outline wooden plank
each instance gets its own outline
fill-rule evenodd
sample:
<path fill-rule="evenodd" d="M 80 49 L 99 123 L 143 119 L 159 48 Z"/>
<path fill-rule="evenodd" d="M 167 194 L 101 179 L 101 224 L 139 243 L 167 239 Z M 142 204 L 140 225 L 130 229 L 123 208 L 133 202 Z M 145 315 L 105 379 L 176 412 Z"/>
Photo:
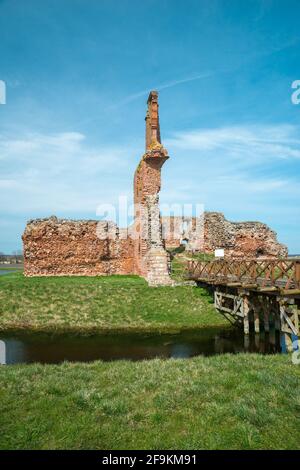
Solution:
<path fill-rule="evenodd" d="M 252 290 L 250 289 L 256 289 L 258 288 L 258 284 L 251 284 L 243 283 L 242 286 L 244 288 Z"/>
<path fill-rule="evenodd" d="M 219 292 L 215 291 L 214 296 L 214 305 L 216 309 L 219 309 L 221 306 L 221 296 Z"/>
<path fill-rule="evenodd" d="M 235 325 L 236 322 L 235 321 L 231 316 L 221 311 L 220 313 L 224 316 L 225 319 L 229 321 L 232 325 Z"/>
<path fill-rule="evenodd" d="M 300 295 L 300 289 L 283 289 L 281 290 L 280 291 L 281 295 Z"/>
<path fill-rule="evenodd" d="M 279 292 L 279 289 L 276 287 L 275 286 L 273 287 L 269 286 L 271 287 L 260 287 L 258 288 L 258 292 L 266 292 L 264 293 L 273 292 Z"/>
<path fill-rule="evenodd" d="M 285 306 L 283 305 L 281 305 L 280 308 L 281 326 L 283 326 L 283 322 L 285 322 L 294 334 L 297 335 L 298 332 L 297 331 L 293 323 L 289 317 L 286 313 L 285 310 Z"/>
<path fill-rule="evenodd" d="M 217 309 L 228 313 L 232 314 L 232 309 L 230 309 L 221 305 L 222 306 L 217 307 Z"/>
<path fill-rule="evenodd" d="M 221 295 L 227 298 L 234 299 L 237 297 L 236 295 L 227 293 L 223 292 L 225 293 L 221 293 Z"/>
<path fill-rule="evenodd" d="M 233 315 L 235 315 L 243 318 L 244 317 L 243 306 L 243 298 L 241 297 L 237 297 L 237 295 L 234 299 L 234 306 Z"/>
<path fill-rule="evenodd" d="M 285 344 L 288 352 L 292 352 L 293 350 L 293 346 L 291 336 L 290 334 L 285 332 L 284 334 Z"/>

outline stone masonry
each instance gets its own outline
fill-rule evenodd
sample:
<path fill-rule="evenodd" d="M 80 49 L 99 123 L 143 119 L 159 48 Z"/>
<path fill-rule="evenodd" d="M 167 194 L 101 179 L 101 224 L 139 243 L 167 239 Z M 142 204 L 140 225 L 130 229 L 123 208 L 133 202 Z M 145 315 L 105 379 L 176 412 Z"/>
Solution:
<path fill-rule="evenodd" d="M 286 257 L 288 253 L 287 247 L 277 241 L 276 233 L 265 224 L 258 222 L 233 222 L 226 220 L 223 214 L 218 212 L 205 212 L 201 218 L 177 217 L 163 217 L 162 220 L 163 231 L 165 242 L 167 248 L 174 248 L 179 247 L 182 243 L 186 243 L 186 250 L 191 251 L 209 253 L 213 253 L 215 249 L 224 248 L 225 257 L 242 257 L 246 258 L 265 257 L 269 258 L 276 257 Z"/>
<path fill-rule="evenodd" d="M 135 272 L 145 277 L 151 285 L 166 284 L 170 284 L 168 254 L 165 249 L 163 240 L 159 206 L 159 193 L 161 186 L 161 170 L 162 166 L 169 157 L 167 150 L 161 145 L 158 108 L 158 93 L 153 91 L 150 94 L 147 102 L 148 106 L 146 117 L 146 147 L 145 152 L 137 168 L 134 178 L 134 193 L 135 215 L 134 229 L 135 233 L 134 248 Z"/>
<path fill-rule="evenodd" d="M 24 271 L 26 276 L 56 275 L 84 275 L 88 276 L 118 274 L 133 274 L 133 262 L 134 246 L 131 238 L 122 236 L 117 226 L 111 222 L 101 222 L 90 220 L 62 220 L 53 216 L 47 219 L 40 219 L 29 221 L 23 234 L 24 252 Z"/>

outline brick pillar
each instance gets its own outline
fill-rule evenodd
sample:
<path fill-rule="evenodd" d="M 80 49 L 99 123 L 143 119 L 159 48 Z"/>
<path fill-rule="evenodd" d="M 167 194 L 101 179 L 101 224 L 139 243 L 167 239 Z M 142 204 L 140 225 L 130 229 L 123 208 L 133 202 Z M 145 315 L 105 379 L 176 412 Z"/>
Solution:
<path fill-rule="evenodd" d="M 145 148 L 146 152 L 150 149 L 152 145 L 154 145 L 158 143 L 161 144 L 160 129 L 159 120 L 159 116 L 158 107 L 159 109 L 158 100 L 158 91 L 151 91 L 148 98 L 147 103 L 148 107 L 145 119 L 146 123 L 146 131 Z"/>
<path fill-rule="evenodd" d="M 159 208 L 159 193 L 161 186 L 161 168 L 165 161 L 169 158 L 167 150 L 163 147 L 160 141 L 160 134 L 158 110 L 158 92 L 151 91 L 147 103 L 148 107 L 146 117 L 146 151 L 141 160 L 136 170 L 134 178 L 134 196 L 135 210 L 134 233 L 134 264 L 136 273 L 145 277 L 151 285 L 170 284 L 171 280 L 169 276 L 168 261 L 168 255 L 165 249 L 162 237 L 162 232 Z"/>

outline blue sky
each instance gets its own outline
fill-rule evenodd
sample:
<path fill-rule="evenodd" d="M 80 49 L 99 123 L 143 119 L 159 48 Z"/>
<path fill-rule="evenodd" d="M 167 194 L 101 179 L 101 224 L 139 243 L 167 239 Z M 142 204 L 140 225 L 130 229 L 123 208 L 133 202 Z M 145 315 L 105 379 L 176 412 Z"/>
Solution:
<path fill-rule="evenodd" d="M 162 203 L 203 203 L 206 210 L 221 211 L 231 220 L 259 220 L 269 224 L 278 234 L 280 241 L 287 244 L 291 253 L 300 253 L 299 234 L 300 106 L 291 103 L 292 82 L 300 78 L 299 1 L 247 0 L 42 0 L 0 0 L 0 77 L 7 85 L 7 105 L 0 105 L 0 251 L 8 252 L 21 248 L 21 234 L 28 219 L 53 215 L 69 218 L 96 218 L 96 207 L 102 203 L 116 203 L 120 195 L 132 196 L 133 173 L 144 149 L 144 123 L 146 94 L 152 89 L 159 89 L 161 132 L 163 141 L 171 157 L 163 169 Z"/>

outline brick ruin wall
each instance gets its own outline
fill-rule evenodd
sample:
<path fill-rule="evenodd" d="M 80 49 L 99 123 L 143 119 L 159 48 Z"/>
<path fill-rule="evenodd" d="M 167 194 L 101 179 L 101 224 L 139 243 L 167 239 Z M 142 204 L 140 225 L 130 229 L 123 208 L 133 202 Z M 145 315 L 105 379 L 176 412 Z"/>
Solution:
<path fill-rule="evenodd" d="M 167 248 L 178 248 L 184 241 L 186 244 L 186 250 L 207 253 L 213 253 L 215 249 L 224 248 L 226 257 L 285 257 L 289 254 L 286 246 L 278 242 L 276 232 L 270 229 L 267 225 L 260 222 L 233 222 L 226 220 L 223 214 L 218 212 L 206 212 L 199 219 L 188 217 L 162 217 L 163 236 Z"/>
<path fill-rule="evenodd" d="M 146 200 L 148 205 L 145 214 L 150 217 L 150 223 L 146 220 L 144 230 L 152 226 L 153 233 L 148 240 L 142 236 L 134 237 L 131 229 L 119 229 L 113 222 L 81 221 L 64 220 L 54 217 L 29 221 L 23 234 L 24 252 L 24 271 L 26 276 L 58 275 L 84 275 L 88 276 L 118 274 L 139 274 L 151 281 L 152 272 L 156 273 L 151 283 L 158 283 L 162 279 L 167 283 L 166 272 L 167 259 L 164 248 L 178 248 L 184 240 L 188 251 L 211 253 L 218 248 L 224 248 L 226 257 L 286 257 L 288 253 L 286 247 L 277 241 L 276 233 L 265 224 L 258 222 L 228 222 L 222 213 L 206 212 L 203 219 L 175 217 L 162 217 L 162 238 L 158 236 L 161 227 L 156 225 L 159 216 L 157 198 L 149 196 Z M 142 225 L 143 218 L 138 216 L 135 222 Z"/>
<path fill-rule="evenodd" d="M 259 222 L 231 222 L 226 220 L 223 214 L 219 213 L 208 213 L 205 218 L 204 231 L 204 251 L 213 251 L 219 243 L 223 243 L 223 246 L 227 253 L 228 257 L 285 257 L 289 254 L 286 246 L 278 242 L 276 232 L 270 229 L 266 224 Z"/>
<path fill-rule="evenodd" d="M 169 277 L 169 256 L 165 248 L 164 241 L 162 237 L 162 231 L 159 204 L 159 195 L 161 179 L 161 167 L 167 157 L 162 153 L 162 149 L 148 151 L 144 156 L 135 174 L 134 192 L 135 211 L 134 234 L 134 260 L 135 272 L 145 277 L 151 285 L 165 284 L 169 284 L 171 281 Z"/>
<path fill-rule="evenodd" d="M 142 159 L 135 173 L 134 184 L 135 223 L 134 223 L 136 238 L 134 245 L 135 271 L 141 275 L 146 276 L 147 270 L 146 256 L 151 246 L 151 234 L 149 232 L 154 221 L 151 215 L 154 209 L 155 204 L 158 204 L 157 195 L 160 188 L 160 169 L 159 160 L 147 162 L 145 159 Z M 156 231 L 160 230 L 158 225 Z M 151 231 L 155 234 L 155 230 Z"/>
<path fill-rule="evenodd" d="M 131 274 L 134 270 L 134 261 L 133 240 L 127 234 L 127 230 L 120 229 L 113 223 L 81 220 L 65 220 L 53 217 L 46 219 L 40 219 L 29 221 L 23 234 L 24 254 L 24 272 L 26 276 L 49 275 L 83 275 L 88 276 L 118 274 Z"/>

